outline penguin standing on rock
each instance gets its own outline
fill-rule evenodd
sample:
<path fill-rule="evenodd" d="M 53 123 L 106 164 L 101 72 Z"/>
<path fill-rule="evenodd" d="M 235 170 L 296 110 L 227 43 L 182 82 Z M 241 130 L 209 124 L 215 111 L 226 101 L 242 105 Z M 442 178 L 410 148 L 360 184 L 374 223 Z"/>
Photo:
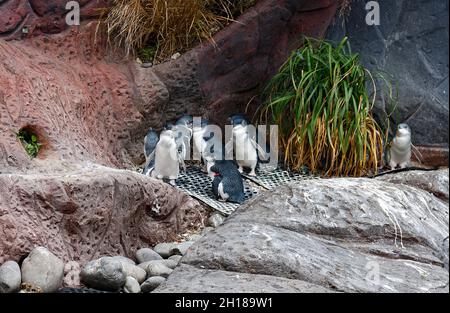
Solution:
<path fill-rule="evenodd" d="M 159 140 L 159 136 L 157 132 L 156 132 L 152 129 L 150 129 L 144 139 L 144 153 L 146 160 L 144 169 L 142 173 L 145 175 L 150 176 L 150 174 L 154 167 L 154 157 L 151 157 L 153 152 L 154 151 Z"/>
<path fill-rule="evenodd" d="M 401 168 L 405 168 L 410 165 L 412 144 L 411 141 L 411 130 L 408 125 L 403 123 L 398 125 L 396 133 L 388 148 L 387 155 L 387 162 L 393 171 L 398 165 Z"/>
<path fill-rule="evenodd" d="M 242 178 L 238 170 L 238 168 L 235 162 L 230 160 L 219 160 L 214 162 L 210 169 L 213 174 L 214 172 L 214 178 L 212 182 L 212 186 L 213 192 L 219 201 L 227 201 L 237 203 L 243 203 L 245 199 L 244 186 Z"/>
<path fill-rule="evenodd" d="M 170 179 L 170 184 L 175 186 L 175 181 L 178 177 L 179 173 L 179 166 L 182 161 L 182 157 L 178 150 L 177 143 L 176 143 L 174 134 L 172 130 L 165 130 L 160 133 L 160 138 L 153 153 L 155 161 L 154 168 L 152 172 L 152 177 L 156 177 L 158 179 Z"/>

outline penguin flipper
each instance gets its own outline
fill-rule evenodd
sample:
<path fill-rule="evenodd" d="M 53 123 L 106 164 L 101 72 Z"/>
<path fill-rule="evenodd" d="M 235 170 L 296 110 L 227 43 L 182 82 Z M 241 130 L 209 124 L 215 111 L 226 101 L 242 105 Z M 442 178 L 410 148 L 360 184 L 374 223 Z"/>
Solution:
<path fill-rule="evenodd" d="M 259 158 L 263 160 L 267 160 L 268 158 L 267 152 L 256 142 L 254 138 L 250 138 L 250 141 L 254 147 L 255 148 L 257 149 L 258 154 Z"/>

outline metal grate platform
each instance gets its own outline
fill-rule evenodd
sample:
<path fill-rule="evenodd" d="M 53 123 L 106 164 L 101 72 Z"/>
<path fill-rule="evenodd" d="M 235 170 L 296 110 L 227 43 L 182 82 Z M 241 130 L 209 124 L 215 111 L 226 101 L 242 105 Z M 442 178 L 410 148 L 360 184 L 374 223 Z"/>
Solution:
<path fill-rule="evenodd" d="M 231 214 L 240 204 L 218 201 L 212 191 L 210 178 L 202 171 L 200 167 L 193 165 L 187 167 L 186 172 L 181 172 L 176 182 L 178 188 L 182 190 L 191 196 L 203 202 L 227 216 Z M 244 179 L 245 197 L 245 201 L 258 194 L 263 190 L 270 190 L 285 183 L 305 180 L 315 178 L 306 172 L 294 173 L 279 168 L 273 171 L 268 171 L 261 168 L 256 171 L 258 177 L 252 177 L 242 173 Z"/>

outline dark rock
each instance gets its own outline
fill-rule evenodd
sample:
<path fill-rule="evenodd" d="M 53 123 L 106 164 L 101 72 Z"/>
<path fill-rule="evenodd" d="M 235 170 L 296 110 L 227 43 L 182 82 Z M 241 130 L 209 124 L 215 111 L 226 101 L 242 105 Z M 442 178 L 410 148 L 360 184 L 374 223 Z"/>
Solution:
<path fill-rule="evenodd" d="M 401 1 L 381 0 L 377 1 L 380 6 L 380 26 L 370 26 L 366 24 L 365 0 L 356 0 L 351 2 L 351 11 L 345 22 L 338 18 L 329 31 L 327 37 L 339 42 L 344 36 L 348 36 L 353 52 L 360 53 L 362 61 L 368 68 L 387 72 L 394 77 L 393 81 L 398 89 L 398 113 L 393 115 L 396 123 L 406 122 L 412 128 L 412 140 L 414 145 L 429 144 L 444 144 L 448 147 L 449 138 L 448 133 L 449 118 L 448 105 L 449 86 L 448 79 L 449 64 L 448 57 L 449 53 L 448 40 L 449 29 L 448 20 L 448 1 L 434 0 L 422 2 L 418 1 Z M 379 101 L 376 106 L 376 112 L 380 117 L 385 109 L 383 101 Z"/>
<path fill-rule="evenodd" d="M 297 280 L 334 291 L 351 292 L 448 292 L 449 273 L 444 268 L 445 261 L 442 243 L 449 233 L 448 224 L 449 209 L 447 204 L 426 191 L 414 187 L 371 179 L 317 179 L 279 187 L 275 190 L 263 193 L 238 209 L 219 227 L 195 243 L 189 250 L 161 290 L 192 290 L 193 281 L 203 279 L 206 274 L 199 269 L 206 269 L 214 271 L 202 285 L 219 286 L 223 275 L 213 274 L 218 271 L 246 273 L 251 281 L 252 274 L 273 276 Z M 192 265 L 198 269 L 186 271 L 179 270 L 184 265 Z"/>

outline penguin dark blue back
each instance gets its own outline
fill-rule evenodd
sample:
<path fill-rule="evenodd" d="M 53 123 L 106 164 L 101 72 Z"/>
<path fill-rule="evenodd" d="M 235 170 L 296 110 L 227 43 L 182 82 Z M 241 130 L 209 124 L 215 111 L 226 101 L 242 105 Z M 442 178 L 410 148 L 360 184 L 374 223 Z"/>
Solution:
<path fill-rule="evenodd" d="M 159 140 L 159 136 L 157 132 L 152 129 L 150 129 L 144 139 L 144 153 L 146 160 L 145 167 L 143 171 L 143 174 L 148 175 L 154 167 L 154 158 L 150 159 L 149 159 L 153 151 L 154 151 Z"/>
<path fill-rule="evenodd" d="M 227 201 L 237 203 L 243 203 L 245 199 L 244 188 L 243 180 L 238 170 L 238 166 L 234 161 L 228 160 L 219 160 L 214 163 L 210 170 L 214 173 L 214 178 L 212 182 L 212 186 L 213 192 L 219 200 L 223 201 Z"/>

